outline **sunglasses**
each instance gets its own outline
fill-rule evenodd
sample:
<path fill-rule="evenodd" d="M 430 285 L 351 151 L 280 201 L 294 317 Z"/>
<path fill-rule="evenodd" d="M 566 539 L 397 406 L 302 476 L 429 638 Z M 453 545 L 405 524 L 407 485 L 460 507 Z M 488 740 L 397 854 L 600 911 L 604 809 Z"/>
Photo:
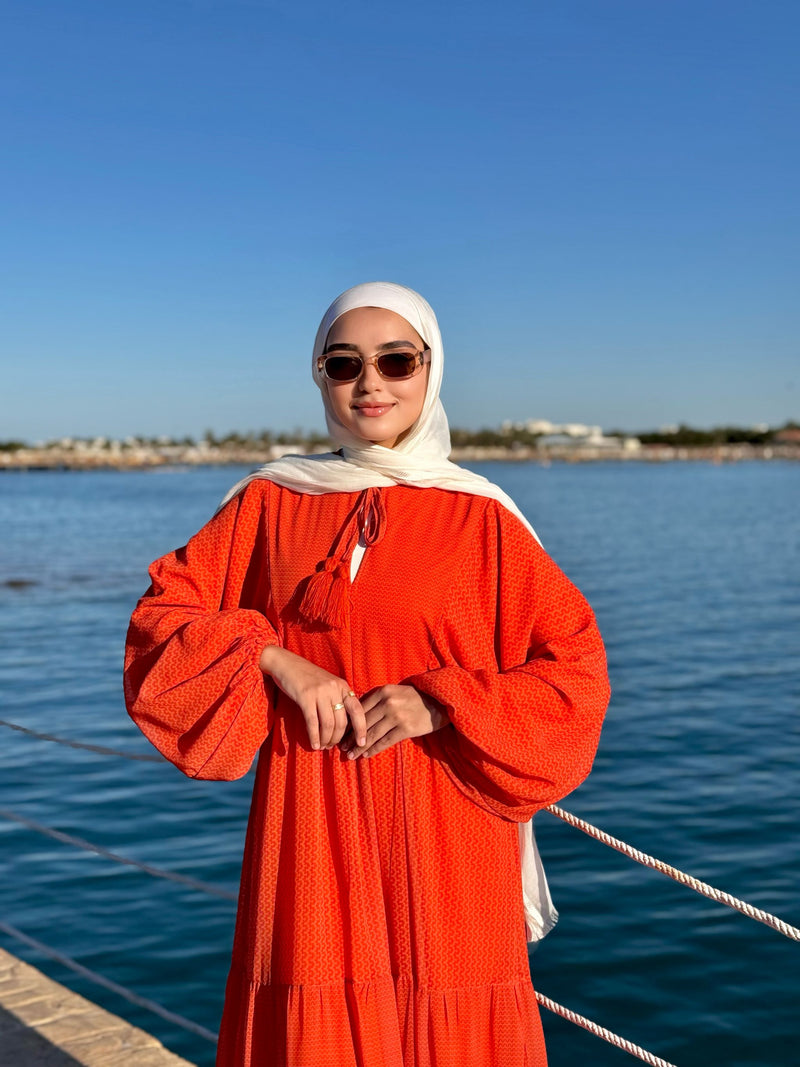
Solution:
<path fill-rule="evenodd" d="M 330 380 L 337 382 L 354 382 L 359 378 L 367 364 L 374 364 L 378 373 L 383 380 L 396 381 L 408 379 L 416 375 L 428 360 L 431 351 L 427 348 L 422 350 L 402 350 L 386 352 L 374 357 L 366 358 L 358 354 L 342 353 L 334 353 L 318 357 L 317 368 Z"/>

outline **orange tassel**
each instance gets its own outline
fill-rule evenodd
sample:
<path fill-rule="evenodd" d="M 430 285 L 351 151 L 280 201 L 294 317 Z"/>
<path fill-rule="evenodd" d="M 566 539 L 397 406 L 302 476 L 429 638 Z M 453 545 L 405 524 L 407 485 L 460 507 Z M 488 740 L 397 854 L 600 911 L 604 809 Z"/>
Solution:
<path fill-rule="evenodd" d="M 342 627 L 346 618 L 346 609 L 350 590 L 349 569 L 339 557 L 329 557 L 322 568 L 310 578 L 299 609 L 301 616 L 308 622 L 320 622 L 332 628 Z"/>

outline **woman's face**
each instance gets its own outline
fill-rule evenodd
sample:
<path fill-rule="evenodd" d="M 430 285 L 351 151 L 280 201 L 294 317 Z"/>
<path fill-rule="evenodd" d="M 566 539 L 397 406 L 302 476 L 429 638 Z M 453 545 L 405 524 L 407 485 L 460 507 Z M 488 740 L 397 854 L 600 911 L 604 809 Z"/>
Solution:
<path fill-rule="evenodd" d="M 424 403 L 430 366 L 429 362 L 411 378 L 395 381 L 383 379 L 373 362 L 363 364 L 359 377 L 354 382 L 335 382 L 323 376 L 323 386 L 327 391 L 331 412 L 347 430 L 360 440 L 390 448 L 395 446 L 420 415 Z M 426 348 L 425 342 L 403 317 L 387 309 L 363 307 L 348 311 L 335 320 L 327 336 L 324 354 L 339 351 L 369 358 L 388 350 L 403 348 L 421 350 Z"/>

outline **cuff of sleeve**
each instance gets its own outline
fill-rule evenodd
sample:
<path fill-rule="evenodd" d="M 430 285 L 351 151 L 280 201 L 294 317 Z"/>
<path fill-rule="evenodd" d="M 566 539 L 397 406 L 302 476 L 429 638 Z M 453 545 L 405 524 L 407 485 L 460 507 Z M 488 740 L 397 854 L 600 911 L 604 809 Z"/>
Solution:
<path fill-rule="evenodd" d="M 452 676 L 453 671 L 460 671 L 461 667 L 449 667 L 436 668 L 408 678 L 402 684 L 409 685 L 437 701 L 443 708 L 451 724 L 455 725 L 457 711 L 451 685 L 448 685 L 448 681 Z"/>
<path fill-rule="evenodd" d="M 264 615 L 258 614 L 253 633 L 248 638 L 251 648 L 250 658 L 253 664 L 262 675 L 260 660 L 265 648 L 269 646 L 278 646 L 280 642 L 276 631 Z"/>

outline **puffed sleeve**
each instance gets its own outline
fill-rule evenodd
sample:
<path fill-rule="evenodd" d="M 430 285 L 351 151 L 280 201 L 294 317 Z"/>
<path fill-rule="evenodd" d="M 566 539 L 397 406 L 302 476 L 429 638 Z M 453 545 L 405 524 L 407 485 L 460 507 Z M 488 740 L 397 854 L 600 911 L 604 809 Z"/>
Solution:
<path fill-rule="evenodd" d="M 148 569 L 152 584 L 134 608 L 127 634 L 124 670 L 124 694 L 128 713 L 156 748 L 190 778 L 230 780 L 244 776 L 272 726 L 272 685 L 258 667 L 264 646 L 279 643 L 276 629 L 261 610 L 239 606 L 256 602 L 256 591 L 266 589 L 269 578 L 263 514 L 268 496 L 268 483 L 257 479 L 225 505 L 185 546 L 156 560 Z"/>
<path fill-rule="evenodd" d="M 448 726 L 418 739 L 443 765 L 460 790 L 485 809 L 511 821 L 526 822 L 539 809 L 561 798 L 578 786 L 591 769 L 610 692 L 603 644 L 591 609 L 585 598 L 541 547 L 518 518 L 494 501 L 485 512 L 484 534 L 450 594 L 449 602 L 436 631 L 435 646 L 440 666 L 404 680 L 445 705 L 450 722 Z"/>

